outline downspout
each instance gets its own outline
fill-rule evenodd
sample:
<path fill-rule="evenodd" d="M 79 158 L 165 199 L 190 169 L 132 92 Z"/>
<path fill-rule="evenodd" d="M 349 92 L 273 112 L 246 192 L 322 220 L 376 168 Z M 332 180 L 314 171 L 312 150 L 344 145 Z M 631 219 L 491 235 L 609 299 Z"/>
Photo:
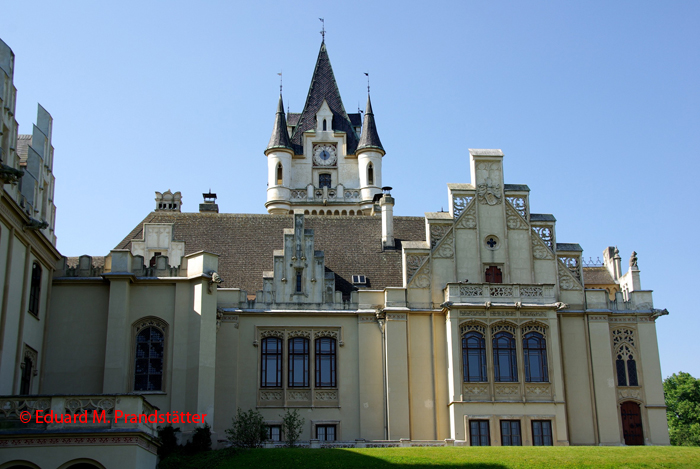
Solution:
<path fill-rule="evenodd" d="M 382 363 L 383 383 L 384 415 L 384 439 L 389 441 L 390 427 L 389 413 L 388 384 L 388 356 L 386 336 L 386 318 L 385 313 L 381 310 L 377 310 L 376 315 L 378 326 L 380 330 L 382 339 Z"/>

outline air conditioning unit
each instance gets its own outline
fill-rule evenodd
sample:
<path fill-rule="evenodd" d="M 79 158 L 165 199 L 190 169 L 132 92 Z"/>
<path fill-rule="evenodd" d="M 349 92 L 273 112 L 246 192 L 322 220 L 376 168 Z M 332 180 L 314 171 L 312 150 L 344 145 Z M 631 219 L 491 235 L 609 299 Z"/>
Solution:
<path fill-rule="evenodd" d="M 352 275 L 352 283 L 354 284 L 358 284 L 362 285 L 366 284 L 366 277 L 363 275 Z"/>

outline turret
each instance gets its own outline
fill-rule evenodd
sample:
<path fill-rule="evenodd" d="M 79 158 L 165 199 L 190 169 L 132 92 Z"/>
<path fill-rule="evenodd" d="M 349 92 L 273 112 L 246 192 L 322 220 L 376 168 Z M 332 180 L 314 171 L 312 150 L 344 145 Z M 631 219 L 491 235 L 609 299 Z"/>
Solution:
<path fill-rule="evenodd" d="M 358 166 L 362 205 L 363 210 L 372 208 L 374 196 L 381 193 L 382 181 L 382 158 L 385 153 L 378 135 L 369 93 L 367 103 L 363 124 L 362 131 L 356 152 L 358 162 Z"/>
<path fill-rule="evenodd" d="M 282 96 L 280 95 L 272 134 L 265 153 L 268 160 L 268 183 L 266 207 L 269 213 L 276 214 L 287 214 L 290 210 L 290 187 L 293 151 L 287 129 Z"/>

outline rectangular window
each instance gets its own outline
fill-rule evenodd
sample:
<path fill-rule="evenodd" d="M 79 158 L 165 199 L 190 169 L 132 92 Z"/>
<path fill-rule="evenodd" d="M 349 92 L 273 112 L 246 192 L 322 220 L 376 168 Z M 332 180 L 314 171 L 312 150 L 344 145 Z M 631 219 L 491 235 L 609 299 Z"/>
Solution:
<path fill-rule="evenodd" d="M 336 343 L 335 339 L 326 337 L 316 339 L 315 359 L 316 373 L 315 387 L 336 387 Z"/>
<path fill-rule="evenodd" d="M 332 181 L 331 174 L 319 174 L 319 188 L 328 187 L 330 190 Z"/>
<path fill-rule="evenodd" d="M 634 359 L 629 359 L 627 362 L 628 369 L 629 383 L 630 386 L 638 386 L 638 380 L 636 367 L 636 363 Z"/>
<path fill-rule="evenodd" d="M 490 446 L 489 424 L 489 420 L 470 420 L 470 440 L 471 446 Z"/>
<path fill-rule="evenodd" d="M 625 368 L 625 361 L 619 358 L 616 361 L 616 366 L 618 381 L 618 386 L 627 386 L 627 382 Z"/>
<path fill-rule="evenodd" d="M 323 441 L 336 441 L 336 425 L 316 425 L 316 439 Z"/>
<path fill-rule="evenodd" d="M 309 339 L 297 337 L 289 340 L 288 345 L 288 360 L 289 364 L 288 377 L 288 387 L 309 387 Z"/>
<path fill-rule="evenodd" d="M 262 340 L 261 354 L 261 387 L 282 387 L 282 339 L 274 337 L 269 337 Z"/>
<path fill-rule="evenodd" d="M 533 446 L 553 446 L 551 421 L 547 420 L 532 420 Z"/>
<path fill-rule="evenodd" d="M 268 425 L 267 428 L 267 439 L 272 441 L 277 442 L 281 441 L 281 425 Z"/>
<path fill-rule="evenodd" d="M 296 292 L 301 293 L 303 284 L 302 283 L 302 273 L 299 271 L 297 271 L 296 276 Z"/>
<path fill-rule="evenodd" d="M 522 444 L 521 440 L 520 425 L 520 420 L 501 420 L 501 442 L 502 446 L 521 446 Z"/>

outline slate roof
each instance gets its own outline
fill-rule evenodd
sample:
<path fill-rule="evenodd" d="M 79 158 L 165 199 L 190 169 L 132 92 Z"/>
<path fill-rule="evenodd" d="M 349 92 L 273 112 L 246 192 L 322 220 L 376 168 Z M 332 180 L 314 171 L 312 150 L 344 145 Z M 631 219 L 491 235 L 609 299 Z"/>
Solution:
<path fill-rule="evenodd" d="M 530 191 L 530 187 L 524 184 L 504 184 L 504 190 L 507 191 Z"/>
<path fill-rule="evenodd" d="M 267 149 L 280 148 L 290 148 L 290 141 L 287 129 L 287 125 L 285 117 L 282 95 L 280 93 L 275 121 L 272 133 Z"/>
<path fill-rule="evenodd" d="M 376 127 L 369 94 L 368 95 L 364 121 L 363 123 L 361 136 L 357 148 L 358 150 L 368 148 L 374 148 L 379 149 L 384 152 Z"/>
<path fill-rule="evenodd" d="M 584 267 L 583 270 L 584 281 L 585 285 L 612 285 L 616 284 L 606 267 Z"/>
<path fill-rule="evenodd" d="M 299 120 L 301 117 L 301 113 L 294 113 L 291 112 L 287 113 L 287 123 L 288 125 L 293 127 L 297 125 Z"/>
<path fill-rule="evenodd" d="M 583 248 L 577 243 L 556 243 L 556 247 L 557 251 L 578 251 L 582 252 Z"/>
<path fill-rule="evenodd" d="M 355 126 L 361 126 L 362 124 L 362 114 L 358 112 L 359 113 L 349 113 L 348 116 L 352 125 Z"/>
<path fill-rule="evenodd" d="M 556 219 L 553 215 L 549 214 L 541 214 L 531 213 L 530 216 L 530 221 L 556 221 Z"/>
<path fill-rule="evenodd" d="M 303 155 L 303 132 L 315 128 L 315 116 L 325 99 L 333 114 L 332 125 L 332 130 L 345 132 L 347 136 L 347 154 L 354 154 L 358 144 L 358 138 L 349 117 L 344 108 L 328 55 L 324 41 L 321 46 L 312 78 L 304 109 L 294 130 L 291 140 L 292 147 L 296 154 Z"/>
<path fill-rule="evenodd" d="M 283 229 L 293 227 L 293 216 L 264 214 L 258 215 L 235 214 L 158 212 L 150 212 L 115 249 L 131 249 L 131 239 L 143 239 L 143 223 L 174 223 L 173 239 L 185 241 L 185 255 L 203 250 L 219 255 L 219 273 L 224 280 L 222 287 L 241 288 L 251 295 L 262 288 L 263 272 L 273 270 L 273 250 L 283 249 Z M 315 250 L 324 250 L 326 269 L 335 272 L 337 288 L 347 297 L 354 288 L 351 282 L 351 275 L 366 275 L 368 289 L 382 289 L 387 286 L 403 286 L 402 273 L 401 242 L 405 240 L 421 241 L 425 239 L 425 222 L 423 217 L 394 217 L 394 226 L 397 249 L 381 251 L 381 217 L 349 216 L 305 216 L 305 228 L 313 229 L 315 234 Z"/>

